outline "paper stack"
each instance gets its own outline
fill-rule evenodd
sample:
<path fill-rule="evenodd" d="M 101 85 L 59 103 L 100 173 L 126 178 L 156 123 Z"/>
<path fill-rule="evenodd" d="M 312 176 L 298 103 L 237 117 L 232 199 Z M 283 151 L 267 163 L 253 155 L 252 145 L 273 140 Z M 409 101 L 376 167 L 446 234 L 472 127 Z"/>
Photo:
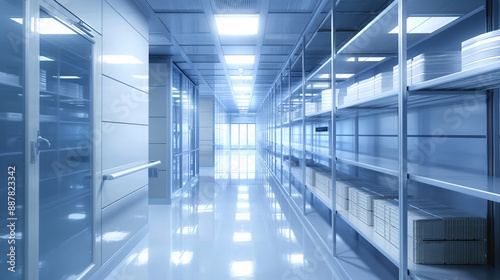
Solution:
<path fill-rule="evenodd" d="M 498 64 L 500 61 L 500 30 L 496 30 L 491 32 L 485 33 L 465 41 L 462 44 L 462 51 L 461 55 L 462 59 L 462 69 L 463 71 L 482 67 L 486 65 L 493 64 Z"/>
<path fill-rule="evenodd" d="M 413 58 L 411 68 L 411 83 L 415 84 L 421 82 L 436 78 L 450 74 L 461 71 L 461 61 L 460 52 L 456 51 L 457 52 L 441 52 L 437 53 L 421 54 Z"/>
<path fill-rule="evenodd" d="M 377 74 L 374 78 L 374 95 L 377 95 L 385 93 L 393 90 L 393 72 L 384 72 Z"/>
<path fill-rule="evenodd" d="M 369 99 L 367 98 L 373 97 L 375 91 L 374 86 L 374 77 L 372 77 L 367 79 L 366 79 L 359 82 L 358 93 L 358 100 Z"/>
<path fill-rule="evenodd" d="M 0 83 L 8 85 L 19 86 L 20 86 L 20 81 L 19 76 L 16 75 L 3 72 L 0 72 Z"/>
<path fill-rule="evenodd" d="M 350 188 L 349 191 L 349 212 L 363 222 L 368 225 L 372 226 L 374 223 L 374 201 L 378 199 L 389 199 L 398 197 L 398 192 L 389 189 L 376 186 L 366 186 L 368 187 Z"/>
<path fill-rule="evenodd" d="M 449 206 L 431 201 L 410 199 L 408 210 L 408 241 L 409 259 L 415 263 L 426 264 L 481 264 L 486 261 L 485 256 L 486 223 L 485 219 L 461 212 Z M 375 231 L 386 239 L 397 248 L 399 247 L 399 206 L 397 200 L 377 200 L 375 204 Z"/>

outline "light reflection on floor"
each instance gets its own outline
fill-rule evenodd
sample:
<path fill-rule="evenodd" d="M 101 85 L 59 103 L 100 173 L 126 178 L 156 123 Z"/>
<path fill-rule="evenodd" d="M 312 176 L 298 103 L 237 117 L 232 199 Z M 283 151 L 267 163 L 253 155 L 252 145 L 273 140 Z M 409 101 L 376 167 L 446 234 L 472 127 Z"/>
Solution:
<path fill-rule="evenodd" d="M 269 185 L 268 176 L 264 168 L 253 152 L 231 152 L 229 170 L 224 175 L 219 168 L 202 168 L 198 185 L 170 206 L 166 205 L 151 205 L 149 209 L 149 233 L 117 267 L 106 279 L 113 280 L 154 279 L 199 280 L 218 279 L 260 279 L 264 280 L 279 279 L 339 279 L 324 258 L 324 252 L 314 245 L 280 193 Z M 213 170 L 217 170 L 216 177 Z"/>

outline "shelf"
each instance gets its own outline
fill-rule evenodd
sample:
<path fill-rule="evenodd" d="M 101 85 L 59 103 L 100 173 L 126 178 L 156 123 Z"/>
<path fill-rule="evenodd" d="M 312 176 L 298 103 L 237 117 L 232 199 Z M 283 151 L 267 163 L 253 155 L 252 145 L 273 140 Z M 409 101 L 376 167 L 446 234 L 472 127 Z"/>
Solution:
<path fill-rule="evenodd" d="M 326 111 L 317 112 L 315 113 L 304 116 L 306 117 L 306 120 L 311 120 L 324 119 L 331 118 L 332 111 L 330 110 L 328 110 Z"/>
<path fill-rule="evenodd" d="M 453 275 L 453 279 L 469 280 L 482 279 L 496 279 L 496 278 L 500 272 L 499 268 L 490 267 L 486 265 L 425 265 L 415 264 L 409 260 L 408 265 L 410 270 L 410 274 L 411 278 L 424 280 L 431 279 L 449 279 L 450 275 Z"/>
<path fill-rule="evenodd" d="M 398 25 L 398 1 L 393 1 L 389 6 L 352 38 L 352 39 L 339 49 L 338 55 L 363 54 L 377 54 L 387 56 L 395 56 L 398 52 L 398 35 L 389 33 L 394 28 Z M 452 15 L 460 17 L 460 18 L 432 33 L 428 34 L 421 33 L 407 36 L 407 46 L 410 48 L 421 42 L 458 23 L 468 16 L 477 12 L 483 8 L 483 1 L 460 0 L 445 1 L 425 0 L 414 0 L 408 2 L 407 10 L 413 15 L 424 14 L 427 16 L 435 16 Z M 373 38 L 376 34 L 376 40 Z"/>
<path fill-rule="evenodd" d="M 391 90 L 393 91 L 386 92 L 381 94 L 375 95 L 353 102 L 340 106 L 338 106 L 338 110 L 350 109 L 363 108 L 382 108 L 393 107 L 397 106 L 397 102 L 398 90 Z"/>
<path fill-rule="evenodd" d="M 306 185 L 306 189 L 308 190 L 319 200 L 326 206 L 331 210 L 332 210 L 332 205 L 331 201 L 329 202 L 327 202 L 324 198 L 320 196 L 317 192 L 320 192 L 314 187 L 310 187 Z"/>
<path fill-rule="evenodd" d="M 348 159 L 353 157 L 357 154 L 350 152 L 343 152 L 337 151 L 337 161 L 342 162 L 359 167 L 390 175 L 393 176 L 398 176 L 399 172 L 398 171 L 398 161 L 394 160 L 377 157 L 360 154 L 358 156 L 358 160 Z"/>
<path fill-rule="evenodd" d="M 5 82 L 0 81 L 0 88 L 2 88 L 2 93 L 4 93 L 6 89 L 7 90 L 14 89 L 16 90 L 23 89 L 23 87 L 21 85 L 17 84 L 3 83 Z M 18 93 L 17 91 L 16 94 Z"/>
<path fill-rule="evenodd" d="M 480 90 L 491 89 L 500 87 L 500 64 L 492 64 L 477 68 L 459 72 L 409 86 L 409 91 L 430 90 Z"/>
<path fill-rule="evenodd" d="M 341 218 L 349 225 L 353 228 L 370 243 L 381 253 L 388 258 L 391 262 L 397 266 L 399 266 L 399 250 L 387 240 L 375 232 L 373 227 L 365 224 L 356 218 L 351 215 L 347 210 L 337 207 L 337 215 Z"/>
<path fill-rule="evenodd" d="M 416 171 L 410 172 L 409 179 L 413 181 L 418 182 L 461 193 L 483 199 L 494 201 L 500 203 L 500 178 L 485 175 L 469 174 L 467 172 L 463 172 L 439 168 L 420 167 Z"/>
<path fill-rule="evenodd" d="M 320 153 L 306 150 L 306 154 L 309 154 L 315 156 L 324 157 L 330 159 L 332 159 L 331 155 L 327 154 Z"/>

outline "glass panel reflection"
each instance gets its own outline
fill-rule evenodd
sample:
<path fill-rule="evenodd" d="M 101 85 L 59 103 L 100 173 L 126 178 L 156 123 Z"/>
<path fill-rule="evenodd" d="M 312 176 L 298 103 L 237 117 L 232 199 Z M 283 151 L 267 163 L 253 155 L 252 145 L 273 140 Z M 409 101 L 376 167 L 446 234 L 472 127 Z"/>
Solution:
<path fill-rule="evenodd" d="M 91 120 L 93 43 L 74 32 L 62 23 L 53 18 L 45 12 L 41 10 L 40 39 L 40 55 L 45 58 L 40 64 L 40 137 L 40 169 L 40 279 L 67 279 L 81 275 L 93 262 L 92 221 L 92 153 Z"/>

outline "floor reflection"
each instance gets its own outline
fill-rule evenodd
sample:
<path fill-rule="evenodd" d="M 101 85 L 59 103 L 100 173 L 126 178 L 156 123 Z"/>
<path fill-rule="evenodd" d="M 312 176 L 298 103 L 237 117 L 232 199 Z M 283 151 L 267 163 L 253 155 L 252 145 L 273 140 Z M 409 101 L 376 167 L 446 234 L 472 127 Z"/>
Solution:
<path fill-rule="evenodd" d="M 149 209 L 149 233 L 106 279 L 204 279 L 338 279 L 324 253 L 309 237 L 280 191 L 269 181 L 267 173 L 253 151 L 232 152 L 226 174 L 219 168 L 202 168 L 198 185 L 187 191 L 172 205 L 151 205 Z"/>

